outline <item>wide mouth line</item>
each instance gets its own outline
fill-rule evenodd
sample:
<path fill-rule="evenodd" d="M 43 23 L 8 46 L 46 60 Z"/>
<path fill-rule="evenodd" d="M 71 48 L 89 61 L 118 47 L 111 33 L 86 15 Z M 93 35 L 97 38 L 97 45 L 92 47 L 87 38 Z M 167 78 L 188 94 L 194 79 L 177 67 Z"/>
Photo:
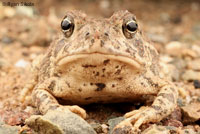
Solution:
<path fill-rule="evenodd" d="M 96 52 L 92 53 L 82 53 L 67 55 L 63 56 L 58 59 L 56 63 L 58 64 L 56 65 L 62 65 L 73 61 L 77 59 L 84 58 L 85 58 L 98 55 L 99 56 L 106 57 L 110 59 L 117 60 L 123 62 L 124 62 L 133 66 L 137 68 L 140 68 L 141 63 L 137 61 L 137 60 L 124 55 L 120 55 L 108 54 Z"/>

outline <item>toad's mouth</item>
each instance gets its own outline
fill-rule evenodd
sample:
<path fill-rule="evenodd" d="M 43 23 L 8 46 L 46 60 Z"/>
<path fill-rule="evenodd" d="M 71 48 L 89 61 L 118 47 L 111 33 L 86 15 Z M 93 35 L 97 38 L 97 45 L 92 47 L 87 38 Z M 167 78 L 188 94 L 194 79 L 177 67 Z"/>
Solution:
<path fill-rule="evenodd" d="M 87 54 L 83 54 L 69 55 L 62 57 L 57 60 L 57 65 L 60 66 L 68 64 L 78 60 L 82 60 L 83 62 L 83 60 L 87 62 L 91 62 L 95 64 L 98 64 L 103 62 L 104 61 L 105 63 L 105 59 L 110 60 L 118 61 L 124 63 L 133 67 L 136 69 L 141 69 L 141 63 L 136 60 L 126 56 L 120 55 L 103 54 L 101 53 L 91 53 Z"/>

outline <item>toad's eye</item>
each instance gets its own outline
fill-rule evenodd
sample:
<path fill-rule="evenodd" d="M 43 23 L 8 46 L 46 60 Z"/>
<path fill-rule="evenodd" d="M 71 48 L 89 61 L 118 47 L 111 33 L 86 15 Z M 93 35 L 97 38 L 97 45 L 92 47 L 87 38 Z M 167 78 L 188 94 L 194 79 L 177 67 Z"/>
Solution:
<path fill-rule="evenodd" d="M 122 26 L 123 32 L 125 36 L 125 37 L 129 39 L 133 37 L 133 36 L 136 32 L 138 28 L 138 25 L 136 21 L 132 19 L 133 20 L 131 20 L 124 22 L 124 24 Z"/>
<path fill-rule="evenodd" d="M 127 30 L 129 30 L 131 32 L 135 32 L 137 30 L 138 26 L 138 24 L 134 21 L 133 20 L 126 23 L 126 25 Z"/>
<path fill-rule="evenodd" d="M 61 25 L 62 30 L 66 37 L 70 37 L 72 35 L 74 28 L 74 23 L 73 19 L 69 17 L 66 17 L 62 20 Z"/>

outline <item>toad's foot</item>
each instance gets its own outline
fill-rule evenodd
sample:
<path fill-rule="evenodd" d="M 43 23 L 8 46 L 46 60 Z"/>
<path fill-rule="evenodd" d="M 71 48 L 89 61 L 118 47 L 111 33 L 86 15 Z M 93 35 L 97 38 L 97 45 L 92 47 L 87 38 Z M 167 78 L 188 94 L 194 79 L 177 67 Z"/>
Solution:
<path fill-rule="evenodd" d="M 136 134 L 140 132 L 140 131 L 139 127 L 143 124 L 150 122 L 154 122 L 158 120 L 154 120 L 157 118 L 156 115 L 156 110 L 150 107 L 141 107 L 139 110 L 135 110 L 124 115 L 128 119 L 126 119 L 117 125 L 114 129 L 112 134 Z"/>
<path fill-rule="evenodd" d="M 143 124 L 151 122 L 157 122 L 161 120 L 165 117 L 167 116 L 175 109 L 176 105 L 176 99 L 178 94 L 176 89 L 175 89 L 173 85 L 165 85 L 167 86 L 163 86 L 158 94 L 151 107 L 142 107 L 138 110 L 135 110 L 124 115 L 128 119 L 126 119 L 117 125 L 114 129 L 113 134 L 119 134 L 117 133 L 124 134 L 134 134 L 138 133 L 139 127 Z"/>
<path fill-rule="evenodd" d="M 38 108 L 39 110 L 42 114 L 46 114 L 48 110 L 61 110 L 59 111 L 69 110 L 74 113 L 79 115 L 80 116 L 84 119 L 86 118 L 86 111 L 78 106 L 74 105 L 75 106 L 66 106 L 60 105 L 56 99 L 47 91 L 45 90 L 38 89 L 34 91 L 32 97 L 33 97 L 33 101 Z"/>

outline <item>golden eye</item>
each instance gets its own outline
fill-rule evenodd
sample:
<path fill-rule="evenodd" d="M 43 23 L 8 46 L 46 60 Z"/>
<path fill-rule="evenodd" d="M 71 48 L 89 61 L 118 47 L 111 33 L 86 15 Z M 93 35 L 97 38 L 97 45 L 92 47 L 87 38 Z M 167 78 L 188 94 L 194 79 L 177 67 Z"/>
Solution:
<path fill-rule="evenodd" d="M 74 23 L 73 19 L 69 17 L 66 17 L 62 20 L 61 24 L 61 28 L 66 37 L 70 37 L 72 34 L 74 30 Z"/>

